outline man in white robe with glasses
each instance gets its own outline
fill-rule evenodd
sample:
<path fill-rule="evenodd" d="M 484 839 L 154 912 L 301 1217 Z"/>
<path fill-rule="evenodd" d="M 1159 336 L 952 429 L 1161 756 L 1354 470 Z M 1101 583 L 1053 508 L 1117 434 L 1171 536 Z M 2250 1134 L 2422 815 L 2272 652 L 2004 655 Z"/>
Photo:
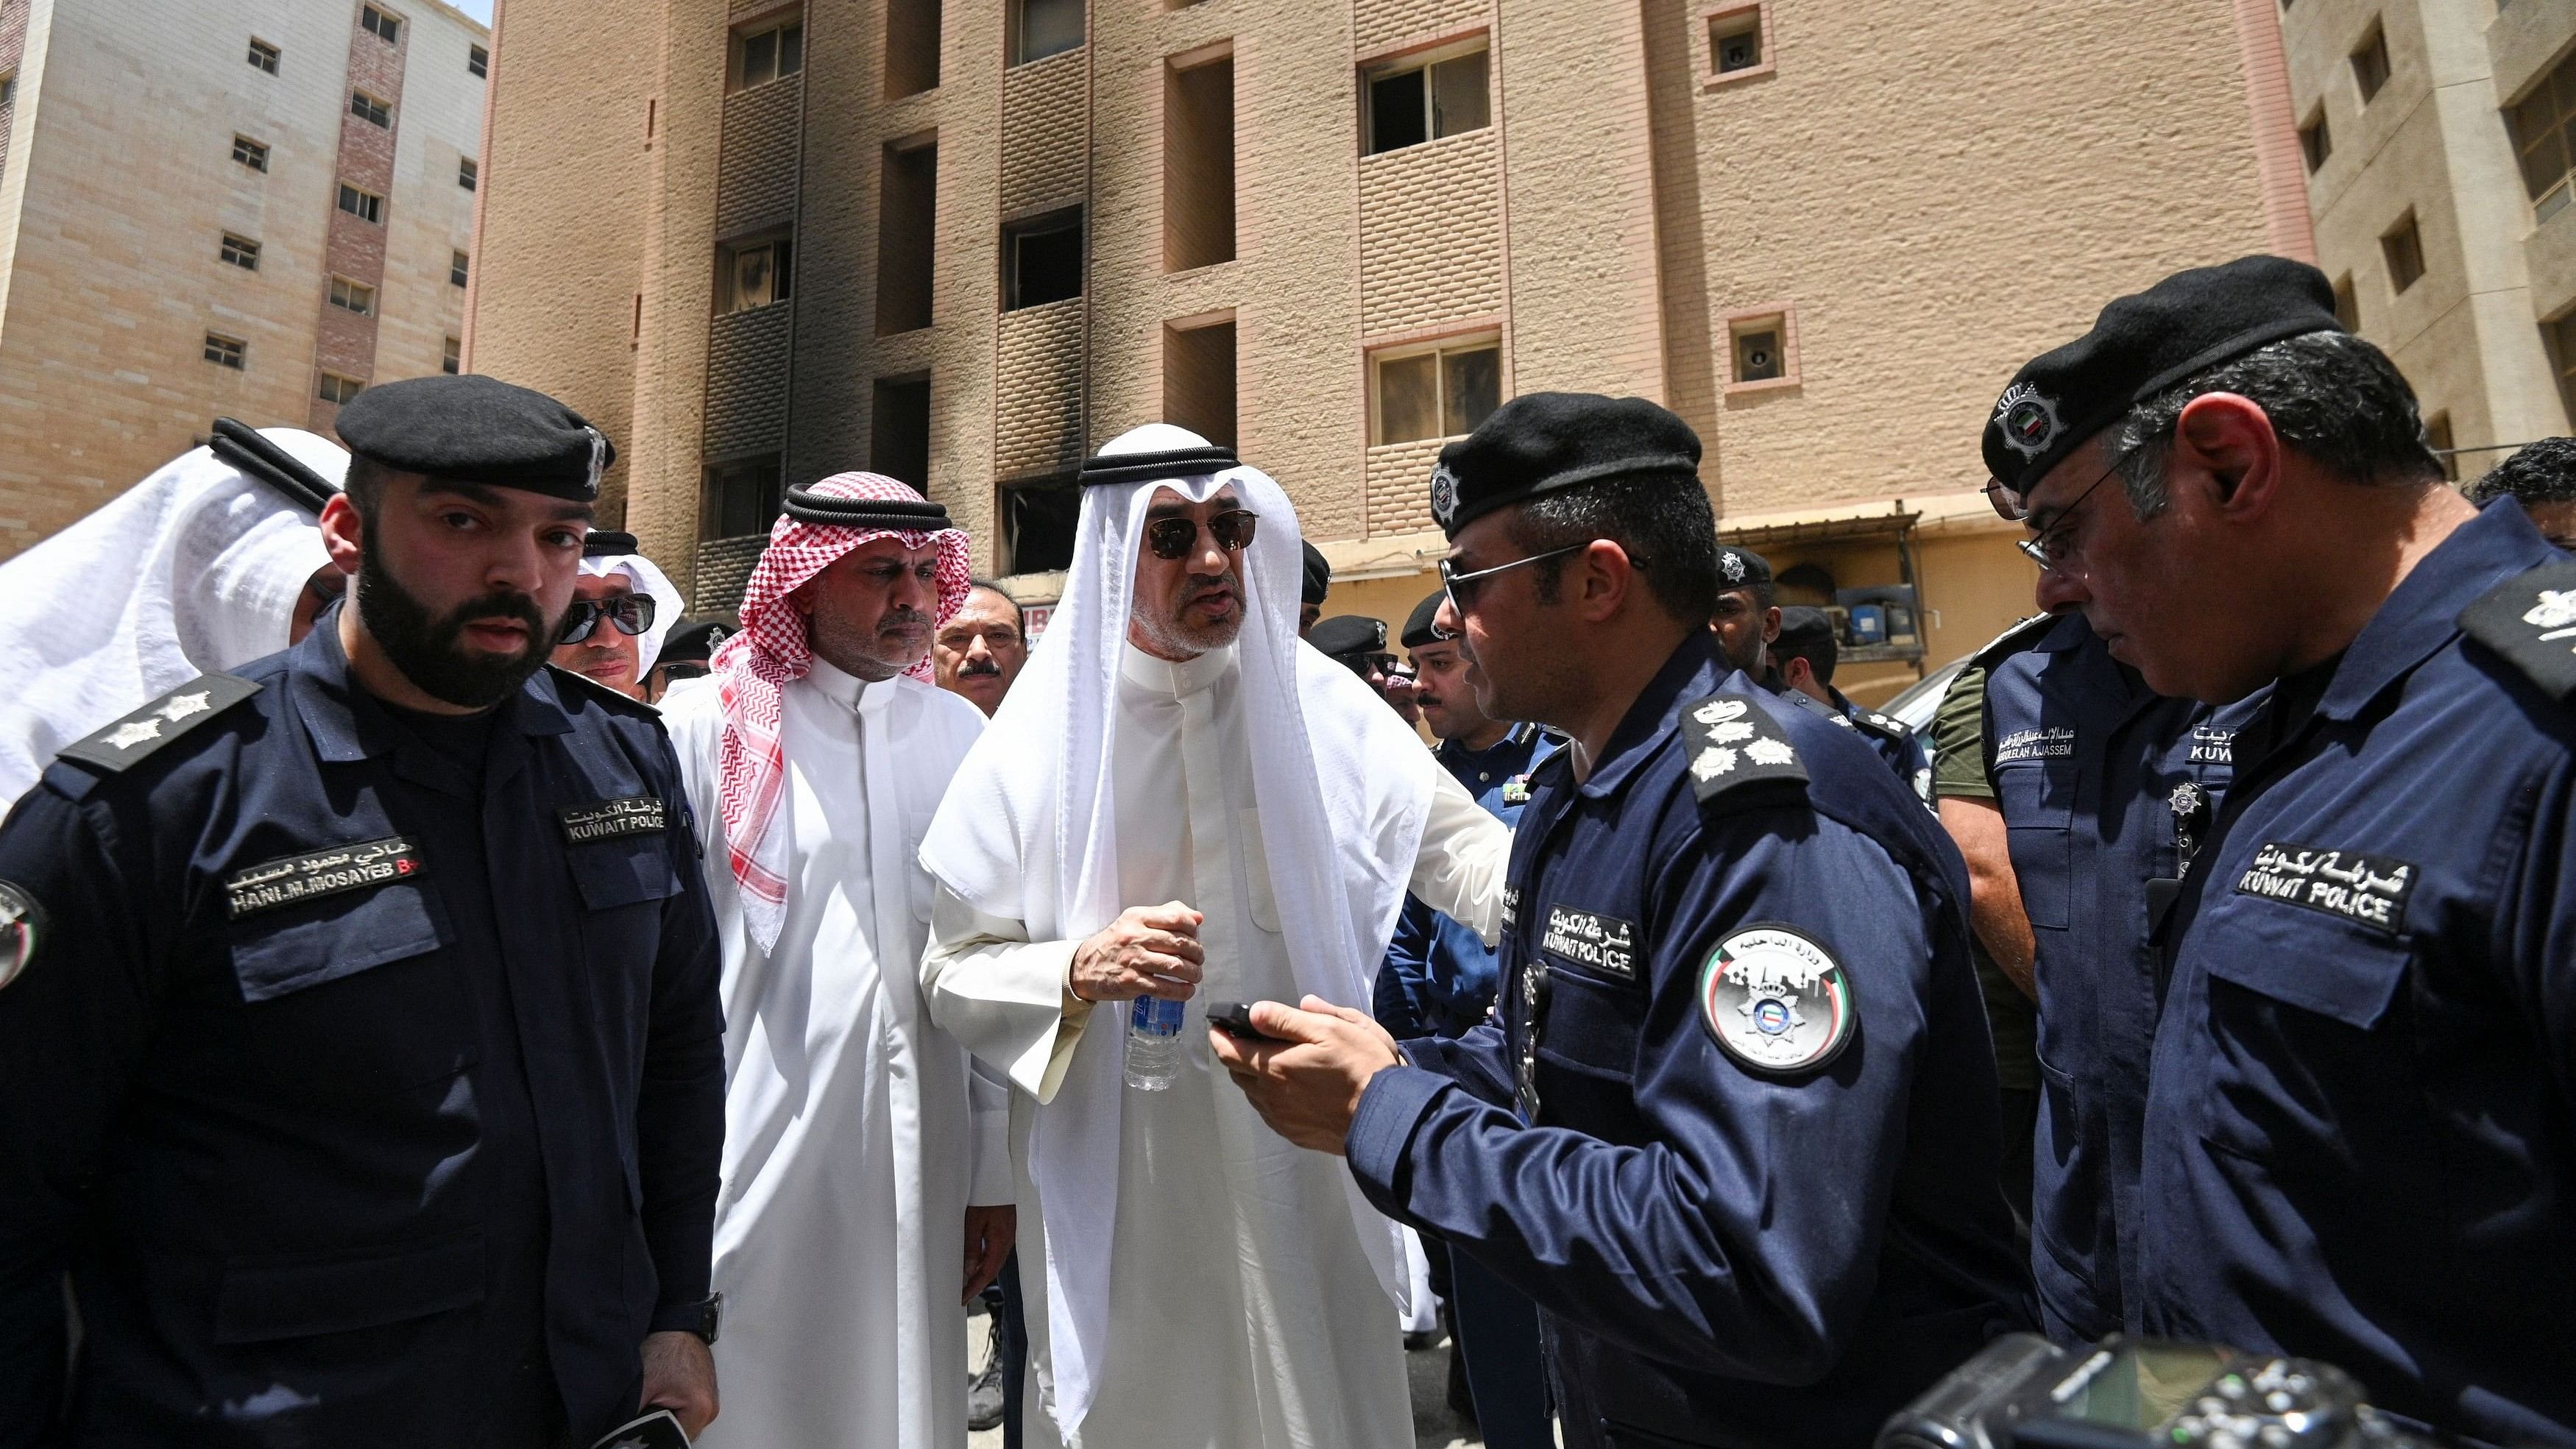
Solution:
<path fill-rule="evenodd" d="M 1012 1135 L 1031 1338 L 1030 1445 L 1096 1449 L 1393 1449 L 1413 1441 L 1403 1354 L 1389 1303 L 1407 1293 L 1397 1229 L 1360 1199 L 1336 1163 L 1272 1134 L 1209 1058 L 1205 1012 L 1215 1002 L 1367 995 L 1407 889 L 1493 939 L 1510 834 L 1467 795 L 1360 679 L 1297 641 L 1302 555 L 1295 516 L 1277 483 L 1191 433 L 1158 423 L 1127 432 L 1085 463 L 1075 557 L 1047 636 L 943 799 L 920 854 L 939 886 L 923 973 L 933 1020 L 1014 1082 Z M 1133 1034 L 1137 997 L 1185 1003 L 1168 1087 L 1148 1089 L 1153 1042 Z"/>

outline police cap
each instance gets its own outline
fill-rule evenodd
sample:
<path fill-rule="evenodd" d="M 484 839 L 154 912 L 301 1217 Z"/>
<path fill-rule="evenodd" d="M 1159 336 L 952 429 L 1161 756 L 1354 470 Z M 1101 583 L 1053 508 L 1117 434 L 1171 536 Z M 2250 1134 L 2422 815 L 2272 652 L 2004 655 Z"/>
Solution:
<path fill-rule="evenodd" d="M 1386 651 L 1387 627 L 1383 621 L 1370 616 L 1342 615 L 1320 621 L 1308 634 L 1308 642 L 1325 655 L 1347 663 L 1353 659 Z"/>
<path fill-rule="evenodd" d="M 1546 392 L 1521 395 L 1504 404 L 1470 435 L 1443 448 L 1429 481 L 1432 517 L 1452 540 L 1468 522 L 1494 509 L 1563 488 L 1614 478 L 1661 477 L 1694 482 L 1702 446 L 1692 429 L 1671 411 L 1642 398 Z"/>
<path fill-rule="evenodd" d="M 1716 553 L 1721 593 L 1744 588 L 1762 589 L 1771 585 L 1774 577 L 1772 568 L 1764 556 L 1750 549 L 1731 544 L 1722 544 Z"/>
<path fill-rule="evenodd" d="M 1326 600 L 1330 581 L 1329 565 L 1323 554 L 1312 543 L 1301 540 L 1302 559 L 1301 604 L 1319 606 Z"/>
<path fill-rule="evenodd" d="M 1400 643 L 1410 650 L 1455 636 L 1444 636 L 1435 631 L 1434 622 L 1437 611 L 1446 598 L 1446 589 L 1434 591 L 1420 602 L 1410 613 L 1400 635 Z"/>
<path fill-rule="evenodd" d="M 2217 266 L 2176 272 L 2144 292 L 2110 302 L 2087 335 L 2028 362 L 1999 397 L 1983 430 L 1983 455 L 1991 477 L 2018 500 L 2076 448 L 2142 402 L 2200 373 L 2284 338 L 2343 329 L 2334 314 L 2334 293 L 2325 275 L 2310 264 L 2259 254 Z"/>
<path fill-rule="evenodd" d="M 657 664 L 684 663 L 706 663 L 733 631 L 720 621 L 713 619 L 683 619 L 671 632 L 657 658 Z"/>
<path fill-rule="evenodd" d="M 467 374 L 416 378 L 369 387 L 339 409 L 335 427 L 352 453 L 398 471 L 529 491 L 582 503 L 596 499 L 601 473 L 617 456 L 607 437 L 571 409 L 541 393 L 484 376 Z"/>
<path fill-rule="evenodd" d="M 1792 606 L 1783 609 L 1780 633 L 1772 647 L 1774 653 L 1812 659 L 1818 651 L 1830 659 L 1836 640 L 1831 617 L 1823 609 L 1806 606 Z"/>

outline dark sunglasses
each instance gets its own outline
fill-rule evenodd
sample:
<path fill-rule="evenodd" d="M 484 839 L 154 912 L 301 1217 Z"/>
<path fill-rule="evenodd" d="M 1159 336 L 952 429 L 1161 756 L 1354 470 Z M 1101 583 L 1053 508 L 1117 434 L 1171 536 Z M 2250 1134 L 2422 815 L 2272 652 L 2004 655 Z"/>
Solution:
<path fill-rule="evenodd" d="M 1195 545 L 1200 531 L 1198 523 L 1187 517 L 1174 516 L 1150 520 L 1143 531 L 1146 545 L 1155 557 L 1168 561 L 1178 561 L 1188 556 Z M 1206 530 L 1221 550 L 1231 553 L 1245 549 L 1255 537 L 1258 516 L 1249 510 L 1235 509 L 1216 514 L 1207 521 Z"/>
<path fill-rule="evenodd" d="M 635 594 L 609 600 L 576 600 L 568 609 L 558 645 L 581 642 L 592 635 L 600 618 L 605 615 L 620 632 L 631 636 L 640 634 L 652 626 L 656 616 L 656 601 L 651 595 Z"/>
<path fill-rule="evenodd" d="M 1342 661 L 1357 674 L 1365 677 L 1372 672 L 1392 677 L 1397 671 L 1398 657 L 1392 653 L 1370 653 L 1357 655 L 1342 656 Z"/>
<path fill-rule="evenodd" d="M 658 665 L 659 672 L 663 673 L 667 682 L 674 683 L 685 680 L 705 677 L 711 671 L 706 663 L 697 661 L 681 661 Z"/>
<path fill-rule="evenodd" d="M 1590 540 L 1531 555 L 1489 568 L 1467 572 L 1456 572 L 1453 560 L 1438 560 L 1438 571 L 1451 604 L 1461 616 L 1469 611 L 1478 588 L 1490 577 L 1533 563 L 1589 548 Z"/>

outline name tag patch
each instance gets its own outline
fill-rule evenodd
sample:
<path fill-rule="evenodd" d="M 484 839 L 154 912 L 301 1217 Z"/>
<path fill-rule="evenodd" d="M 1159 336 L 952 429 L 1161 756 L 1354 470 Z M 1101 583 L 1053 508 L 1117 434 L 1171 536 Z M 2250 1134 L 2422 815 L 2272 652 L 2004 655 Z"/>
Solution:
<path fill-rule="evenodd" d="M 1550 905 L 1540 948 L 1571 963 L 1623 979 L 1634 980 L 1634 924 L 1617 918 Z"/>
<path fill-rule="evenodd" d="M 2196 725 L 2191 734 L 2188 763 L 2232 765 L 2232 743 L 2236 733 L 2235 729 Z"/>
<path fill-rule="evenodd" d="M 426 869 L 411 840 L 396 836 L 276 859 L 237 871 L 224 880 L 229 916 L 235 919 L 329 895 L 376 887 L 420 875 Z"/>
<path fill-rule="evenodd" d="M 2235 884 L 2235 893 L 2288 904 L 2348 920 L 2380 934 L 2393 936 L 2402 931 L 2406 903 L 2418 879 L 2413 863 L 2351 850 L 2330 850 L 2289 842 L 2267 842 L 2258 849 L 2252 862 Z"/>
<path fill-rule="evenodd" d="M 1508 931 L 1515 925 L 1518 899 L 1518 887 L 1506 887 L 1502 893 L 1501 906 L 1501 923 L 1504 930 Z"/>
<path fill-rule="evenodd" d="M 2075 732 L 2069 727 L 2046 727 L 2013 731 L 1998 742 L 1995 761 L 1999 764 L 2031 759 L 2066 757 L 2073 755 L 2075 744 Z"/>
<path fill-rule="evenodd" d="M 666 828 L 666 804 L 660 796 L 644 795 L 563 808 L 558 813 L 567 844 L 578 845 L 609 839 L 662 833 Z"/>

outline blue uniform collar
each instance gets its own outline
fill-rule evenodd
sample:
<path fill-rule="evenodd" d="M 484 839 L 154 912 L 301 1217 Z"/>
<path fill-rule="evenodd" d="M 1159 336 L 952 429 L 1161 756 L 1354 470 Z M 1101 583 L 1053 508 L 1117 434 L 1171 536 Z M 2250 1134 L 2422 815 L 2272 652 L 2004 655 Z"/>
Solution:
<path fill-rule="evenodd" d="M 336 604 L 319 618 L 305 639 L 288 652 L 289 695 L 320 759 L 339 764 L 384 755 L 402 744 L 394 724 L 350 676 L 348 660 L 338 639 Z M 526 735 L 568 734 L 573 726 L 549 671 L 541 669 L 502 707 L 509 712 L 504 724 Z"/>
<path fill-rule="evenodd" d="M 2491 502 L 2427 554 L 2401 582 L 2349 646 L 2315 714 L 2343 721 L 2353 720 L 2424 661 L 2459 636 L 2458 616 L 2468 605 L 2505 579 L 2561 557 L 2529 521 L 2519 503 L 2507 498 Z"/>
<path fill-rule="evenodd" d="M 1713 635 L 1705 630 L 1694 630 L 1683 640 L 1638 696 L 1613 734 L 1591 776 L 1580 787 L 1581 795 L 1597 799 L 1616 793 L 1674 732 L 1680 705 L 1729 686 L 1749 695 L 1758 692 L 1750 680 L 1720 664 Z"/>

